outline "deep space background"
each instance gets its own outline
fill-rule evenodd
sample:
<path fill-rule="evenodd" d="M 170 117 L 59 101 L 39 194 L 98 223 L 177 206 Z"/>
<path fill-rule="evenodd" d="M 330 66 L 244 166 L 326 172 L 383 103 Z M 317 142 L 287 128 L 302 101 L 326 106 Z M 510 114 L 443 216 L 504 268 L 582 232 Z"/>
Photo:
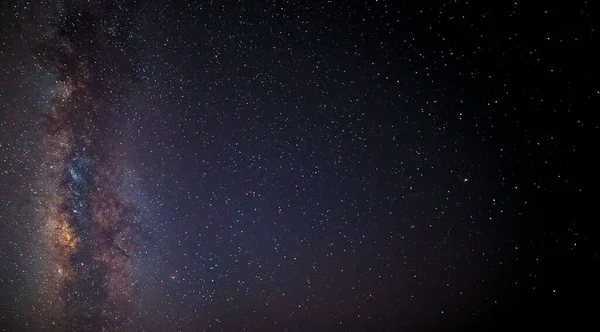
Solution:
<path fill-rule="evenodd" d="M 598 260 L 594 232 L 597 177 L 594 114 L 599 108 L 597 13 L 590 2 L 571 1 L 553 5 L 548 2 L 398 1 L 90 1 L 1 1 L 0 5 L 0 331 L 453 331 L 561 327 L 577 330 L 593 319 L 598 295 Z"/>

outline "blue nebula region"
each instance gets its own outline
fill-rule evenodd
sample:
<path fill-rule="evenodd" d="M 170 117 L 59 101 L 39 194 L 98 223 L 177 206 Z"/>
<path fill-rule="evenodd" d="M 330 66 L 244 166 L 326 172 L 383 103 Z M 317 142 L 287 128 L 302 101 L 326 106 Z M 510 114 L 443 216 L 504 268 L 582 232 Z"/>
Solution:
<path fill-rule="evenodd" d="M 69 192 L 69 209 L 71 210 L 74 223 L 78 229 L 83 235 L 88 234 L 92 227 L 90 206 L 91 192 L 93 187 L 92 170 L 92 162 L 89 156 L 85 155 L 77 154 L 70 159 L 68 168 L 67 181 Z"/>

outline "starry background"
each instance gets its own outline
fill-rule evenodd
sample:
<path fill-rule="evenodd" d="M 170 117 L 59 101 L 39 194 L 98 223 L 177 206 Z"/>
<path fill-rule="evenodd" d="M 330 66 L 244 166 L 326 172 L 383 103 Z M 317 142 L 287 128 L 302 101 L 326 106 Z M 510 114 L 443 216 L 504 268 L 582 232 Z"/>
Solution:
<path fill-rule="evenodd" d="M 41 331 L 65 318 L 48 310 L 56 299 L 76 294 L 72 289 L 54 298 L 42 295 L 52 282 L 45 214 L 38 208 L 48 200 L 44 143 L 52 139 L 45 116 L 65 91 L 59 76 L 69 69 L 86 81 L 85 106 L 94 110 L 93 127 L 84 121 L 66 120 L 75 133 L 92 141 L 88 161 L 72 163 L 69 169 L 90 180 L 93 169 L 111 166 L 121 175 L 102 184 L 119 192 L 136 212 L 127 222 L 132 245 L 110 271 L 129 268 L 131 280 L 120 291 L 129 305 L 108 318 L 85 320 L 85 331 L 366 331 L 491 330 L 509 327 L 583 326 L 594 309 L 585 303 L 597 298 L 597 250 L 592 246 L 593 188 L 597 181 L 592 143 L 599 127 L 592 119 L 600 92 L 594 44 L 597 18 L 589 3 L 574 1 L 562 6 L 529 2 L 506 2 L 494 5 L 457 1 L 418 4 L 396 1 L 331 2 L 271 1 L 252 4 L 233 1 L 174 1 L 7 1 L 0 4 L 0 327 L 4 331 Z M 86 63 L 58 58 L 58 74 L 40 59 L 40 50 L 56 45 L 66 39 L 76 54 L 85 54 Z M 100 290 L 79 290 L 76 310 L 100 312 L 107 301 Z M 85 287 L 97 288 L 112 275 L 100 264 L 89 270 L 76 270 L 78 280 L 95 280 Z M 70 260 L 93 264 L 94 234 L 80 228 L 78 236 L 88 252 Z M 88 215 L 87 226 L 101 222 Z"/>

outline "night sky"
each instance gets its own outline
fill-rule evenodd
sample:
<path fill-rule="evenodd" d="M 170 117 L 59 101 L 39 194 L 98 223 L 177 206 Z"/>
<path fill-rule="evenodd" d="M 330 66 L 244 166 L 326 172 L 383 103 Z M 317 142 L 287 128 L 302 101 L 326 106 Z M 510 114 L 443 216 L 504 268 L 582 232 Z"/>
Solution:
<path fill-rule="evenodd" d="M 504 2 L 320 1 L 168 1 L 52 0 L 0 2 L 0 331 L 483 331 L 525 328 L 566 327 L 577 330 L 593 317 L 598 296 L 598 258 L 591 229 L 597 217 L 594 189 L 598 183 L 595 141 L 599 123 L 592 120 L 599 105 L 597 14 L 590 2 Z"/>

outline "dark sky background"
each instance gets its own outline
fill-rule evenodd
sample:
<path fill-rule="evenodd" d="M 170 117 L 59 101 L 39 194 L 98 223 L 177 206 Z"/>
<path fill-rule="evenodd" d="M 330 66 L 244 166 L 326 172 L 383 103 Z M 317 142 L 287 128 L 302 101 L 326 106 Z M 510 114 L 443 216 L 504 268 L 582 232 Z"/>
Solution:
<path fill-rule="evenodd" d="M 600 95 L 598 79 L 597 14 L 590 2 L 571 1 L 561 5 L 527 2 L 478 3 L 463 1 L 420 3 L 396 1 L 273 1 L 252 3 L 229 1 L 2 1 L 0 8 L 0 331 L 349 331 L 489 330 L 524 327 L 578 327 L 590 320 L 598 292 L 598 258 L 591 229 L 597 215 L 593 209 L 597 181 L 594 142 L 599 126 L 593 119 Z M 60 211 L 78 239 L 72 253 L 51 228 L 58 215 L 46 211 Z M 72 267 L 70 281 L 59 281 Z"/>

